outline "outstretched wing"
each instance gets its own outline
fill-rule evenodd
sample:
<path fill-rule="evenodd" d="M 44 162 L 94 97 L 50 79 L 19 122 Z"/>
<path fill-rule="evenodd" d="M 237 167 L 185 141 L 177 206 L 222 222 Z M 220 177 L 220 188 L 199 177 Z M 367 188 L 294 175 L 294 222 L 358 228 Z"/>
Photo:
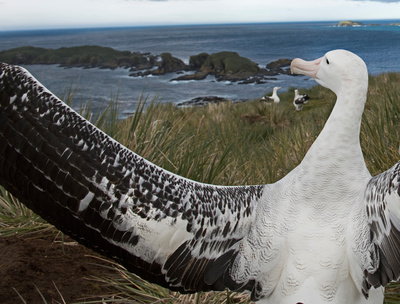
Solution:
<path fill-rule="evenodd" d="M 385 172 L 372 178 L 368 183 L 365 194 L 366 209 L 370 231 L 370 242 L 368 250 L 368 265 L 365 271 L 365 287 L 369 288 L 371 285 L 375 287 L 384 286 L 391 281 L 400 279 L 400 179 L 400 161 L 397 164 Z"/>
<path fill-rule="evenodd" d="M 241 240 L 247 233 L 254 217 L 253 211 L 263 192 L 264 186 L 221 187 L 195 182 L 173 174 L 147 161 L 126 148 L 89 123 L 46 89 L 23 68 L 0 63 L 0 183 L 30 208 L 61 230 L 83 244 L 116 260 L 130 270 L 150 281 L 180 292 L 222 290 L 232 280 L 228 278 L 231 264 L 237 254 L 236 250 Z M 251 281 L 245 288 L 252 289 Z"/>

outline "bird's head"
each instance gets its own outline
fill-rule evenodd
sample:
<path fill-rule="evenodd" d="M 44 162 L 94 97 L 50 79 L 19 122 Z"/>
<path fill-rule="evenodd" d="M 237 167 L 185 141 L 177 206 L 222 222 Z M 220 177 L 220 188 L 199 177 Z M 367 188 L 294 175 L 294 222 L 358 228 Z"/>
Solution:
<path fill-rule="evenodd" d="M 368 84 L 368 73 L 367 68 L 363 60 L 358 56 L 353 53 L 346 50 L 334 50 L 327 53 L 322 57 L 313 61 L 307 61 L 297 58 L 292 61 L 291 66 L 291 74 L 302 74 L 311 77 L 324 87 L 328 88 L 338 95 L 344 89 L 354 87 L 356 83 L 366 91 Z"/>

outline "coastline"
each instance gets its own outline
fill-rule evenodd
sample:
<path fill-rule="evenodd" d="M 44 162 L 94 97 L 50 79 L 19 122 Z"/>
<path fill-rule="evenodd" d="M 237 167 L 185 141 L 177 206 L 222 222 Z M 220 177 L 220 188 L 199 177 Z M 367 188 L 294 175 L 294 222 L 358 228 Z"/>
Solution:
<path fill-rule="evenodd" d="M 224 51 L 212 54 L 202 53 L 191 55 L 188 64 L 168 52 L 158 54 L 124 51 L 119 51 L 113 48 L 96 45 L 85 45 L 74 47 L 67 47 L 52 49 L 27 46 L 0 51 L 0 61 L 16 65 L 26 65 L 39 64 L 43 65 L 56 64 L 64 68 L 78 67 L 88 69 L 96 68 L 103 69 L 109 69 L 124 68 L 129 69 L 131 77 L 157 76 L 174 73 L 183 74 L 177 77 L 171 78 L 170 81 L 204 80 L 209 75 L 215 76 L 217 81 L 229 81 L 241 84 L 263 84 L 272 77 L 281 74 L 291 75 L 289 68 L 292 59 L 282 58 L 269 63 L 264 67 L 240 55 L 236 52 Z"/>
<path fill-rule="evenodd" d="M 224 51 L 233 51 L 259 65 L 260 68 L 265 68 L 267 64 L 282 58 L 292 58 L 299 57 L 309 61 L 321 57 L 326 51 L 339 48 L 347 49 L 357 54 L 366 61 L 371 76 L 391 71 L 400 72 L 400 65 L 395 50 L 400 49 L 399 26 L 329 27 L 339 21 L 331 22 L 300 22 L 257 24 L 211 25 L 117 28 L 107 29 L 81 29 L 26 31 L 8 33 L 0 32 L 0 50 L 26 45 L 53 49 L 91 44 L 114 48 L 115 50 L 155 54 L 170 53 L 188 65 L 192 55 L 202 52 L 212 54 Z M 225 79 L 218 81 L 214 75 L 209 75 L 201 80 L 178 80 L 174 79 L 194 72 L 173 72 L 169 74 L 131 77 L 128 69 L 118 68 L 111 70 L 96 68 L 89 69 L 73 67 L 63 69 L 57 65 L 26 65 L 25 67 L 40 81 L 53 92 L 63 97 L 66 91 L 73 91 L 72 103 L 79 109 L 83 100 L 90 100 L 92 111 L 104 108 L 112 98 L 117 98 L 122 108 L 127 112 L 132 112 L 140 98 L 152 99 L 157 98 L 160 102 L 177 103 L 191 100 L 197 97 L 217 96 L 232 100 L 255 99 L 271 92 L 274 86 L 282 87 L 281 92 L 286 92 L 298 88 L 309 88 L 316 85 L 315 81 L 283 74 L 269 77 L 262 83 L 241 84 Z M 368 41 L 376 41 L 372 46 Z"/>

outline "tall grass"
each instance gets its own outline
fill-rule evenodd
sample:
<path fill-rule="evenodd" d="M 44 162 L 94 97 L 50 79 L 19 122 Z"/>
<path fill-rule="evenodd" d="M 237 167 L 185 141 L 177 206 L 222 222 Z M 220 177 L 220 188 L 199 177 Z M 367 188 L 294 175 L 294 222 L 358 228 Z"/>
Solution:
<path fill-rule="evenodd" d="M 226 185 L 238 185 L 272 183 L 278 180 L 299 164 L 307 151 L 321 130 L 333 107 L 335 99 L 334 93 L 319 86 L 301 92 L 310 95 L 311 99 L 301 112 L 295 112 L 292 104 L 293 88 L 286 93 L 280 94 L 281 100 L 280 104 L 267 105 L 255 100 L 242 103 L 227 103 L 202 107 L 178 108 L 171 104 L 163 104 L 153 100 L 149 101 L 142 97 L 134 114 L 125 120 L 118 120 L 118 101 L 114 99 L 104 113 L 90 114 L 90 107 L 82 107 L 83 114 L 106 132 L 126 146 L 145 158 L 170 171 L 191 179 L 202 182 Z M 389 73 L 371 77 L 367 103 L 363 117 L 361 133 L 361 143 L 367 165 L 373 175 L 380 173 L 395 164 L 399 158 L 400 120 L 400 74 Z M 109 287 L 109 302 L 116 298 L 139 303 L 244 303 L 248 301 L 242 295 L 232 294 L 228 292 L 200 294 L 190 296 L 173 293 L 155 285 L 144 282 L 117 265 L 109 264 L 116 269 L 119 275 L 91 278 Z M 0 195 L 0 235 L 8 235 L 12 233 L 25 233 L 31 229 L 48 229 L 45 223 L 35 216 L 2 188 Z M 397 291 L 399 285 L 391 285 L 386 294 L 387 303 L 400 303 L 400 297 Z"/>

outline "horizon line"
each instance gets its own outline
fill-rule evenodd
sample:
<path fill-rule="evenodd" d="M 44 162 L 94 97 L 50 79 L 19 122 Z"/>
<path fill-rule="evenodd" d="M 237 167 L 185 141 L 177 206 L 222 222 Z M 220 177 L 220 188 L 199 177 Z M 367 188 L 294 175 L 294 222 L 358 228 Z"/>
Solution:
<path fill-rule="evenodd" d="M 298 21 L 276 21 L 268 22 L 264 21 L 254 22 L 233 22 L 211 23 L 176 23 L 166 24 L 130 25 L 129 24 L 123 25 L 93 25 L 61 26 L 30 28 L 29 27 L 23 28 L 10 29 L 4 30 L 0 29 L 0 33 L 3 32 L 20 32 L 35 31 L 58 30 L 80 30 L 85 29 L 89 30 L 102 29 L 110 29 L 133 28 L 139 28 L 162 27 L 170 27 L 193 26 L 216 26 L 231 25 L 274 24 L 284 24 L 309 23 L 329 23 L 331 22 L 336 24 L 341 21 L 371 22 L 372 21 L 395 21 L 400 19 L 395 19 L 390 18 L 386 19 L 350 19 L 320 20 Z"/>

